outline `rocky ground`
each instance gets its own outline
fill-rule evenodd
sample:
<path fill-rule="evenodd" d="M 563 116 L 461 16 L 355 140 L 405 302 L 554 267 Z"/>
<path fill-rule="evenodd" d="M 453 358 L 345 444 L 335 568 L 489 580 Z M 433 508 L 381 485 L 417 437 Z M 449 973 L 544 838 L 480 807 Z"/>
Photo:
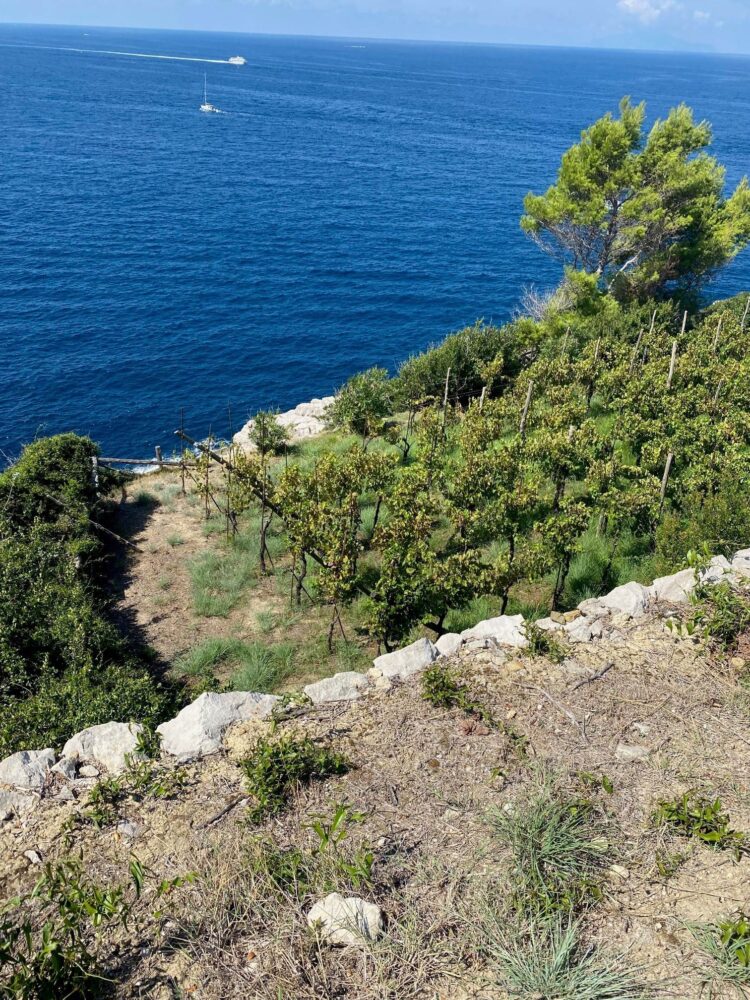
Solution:
<path fill-rule="evenodd" d="M 589 805 L 602 860 L 595 905 L 581 909 L 581 940 L 653 986 L 654 995 L 688 998 L 750 995 L 750 988 L 717 979 L 717 965 L 697 943 L 695 928 L 750 908 L 750 862 L 744 851 L 721 850 L 652 821 L 657 804 L 696 789 L 718 798 L 733 830 L 750 832 L 748 692 L 744 685 L 746 637 L 742 635 L 727 654 L 664 624 L 687 613 L 685 603 L 652 602 L 644 607 L 594 609 L 551 624 L 563 658 L 542 656 L 476 633 L 438 662 L 465 685 L 475 709 L 437 707 L 423 698 L 423 667 L 393 670 L 383 661 L 351 700 L 256 705 L 227 729 L 207 700 L 164 735 L 175 755 L 149 766 L 159 780 L 127 788 L 96 826 L 91 819 L 91 797 L 108 768 L 100 746 L 78 746 L 76 768 L 67 776 L 40 758 L 34 808 L 14 810 L 8 800 L 0 833 L 1 881 L 5 898 L 29 889 L 48 863 L 76 855 L 98 885 L 124 883 L 134 855 L 150 874 L 130 925 L 101 940 L 102 959 L 118 996 L 166 998 L 377 998 L 630 997 L 641 993 L 512 992 L 497 947 L 497 927 L 506 941 L 526 933 L 524 912 L 512 898 L 512 849 L 496 830 L 492 815 L 520 816 L 542 787 Z M 259 737 L 283 738 L 287 733 L 342 752 L 351 762 L 349 773 L 299 786 L 279 815 L 255 824 L 243 761 L 252 756 Z M 340 945 L 342 903 L 330 893 L 361 901 L 342 910 L 374 939 Z M 324 849 L 315 821 L 327 836 L 341 803 L 347 839 Z M 153 886 L 186 875 L 191 879 L 158 901 Z M 109 757 L 109 768 L 121 772 L 124 760 Z M 324 919 L 311 930 L 310 910 Z M 205 742 L 213 724 L 220 737 Z M 205 739 L 197 754 L 191 737 Z"/>

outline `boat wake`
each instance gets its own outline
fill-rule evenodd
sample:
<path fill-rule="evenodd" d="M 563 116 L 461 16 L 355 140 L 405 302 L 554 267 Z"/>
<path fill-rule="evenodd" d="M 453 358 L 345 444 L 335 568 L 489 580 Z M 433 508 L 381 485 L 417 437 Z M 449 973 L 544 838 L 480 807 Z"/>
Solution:
<path fill-rule="evenodd" d="M 54 51 L 90 54 L 98 54 L 170 61 L 181 61 L 219 65 L 244 65 L 246 61 L 240 57 L 231 57 L 227 59 L 213 59 L 201 57 L 191 57 L 149 53 L 131 52 L 115 50 L 104 50 L 85 48 L 66 47 L 58 46 L 14 45 L 11 47 L 44 49 Z"/>

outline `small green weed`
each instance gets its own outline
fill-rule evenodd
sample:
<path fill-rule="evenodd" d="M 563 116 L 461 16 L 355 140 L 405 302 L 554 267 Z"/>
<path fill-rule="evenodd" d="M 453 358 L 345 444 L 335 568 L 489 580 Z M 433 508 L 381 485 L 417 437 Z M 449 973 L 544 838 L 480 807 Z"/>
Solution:
<path fill-rule="evenodd" d="M 592 803 L 585 799 L 571 796 L 559 790 L 549 778 L 544 777 L 536 794 L 508 810 L 494 809 L 488 818 L 496 834 L 511 849 L 511 872 L 513 883 L 513 901 L 517 910 L 534 918 L 546 918 L 560 912 L 573 912 L 601 899 L 603 877 L 609 850 L 602 823 Z"/>
<path fill-rule="evenodd" d="M 466 685 L 447 667 L 438 664 L 434 664 L 422 674 L 422 697 L 435 707 L 447 709 L 458 708 L 470 717 L 480 720 L 487 726 L 503 732 L 510 742 L 512 748 L 520 758 L 525 759 L 528 746 L 528 738 L 506 722 L 498 722 L 484 705 L 472 697 Z"/>
<path fill-rule="evenodd" d="M 732 589 L 728 583 L 698 587 L 697 595 L 699 602 L 698 607 L 690 620 L 693 630 L 699 630 L 702 635 L 724 649 L 730 647 L 737 637 L 750 628 L 750 602 Z"/>
<path fill-rule="evenodd" d="M 157 766 L 150 760 L 131 758 L 127 769 L 122 775 L 107 777 L 98 782 L 90 791 L 85 808 L 80 815 L 80 820 L 91 824 L 100 829 L 113 824 L 118 818 L 118 806 L 124 801 L 129 798 L 139 802 L 148 799 L 171 799 L 187 784 L 187 772 L 181 769 L 171 770 Z M 144 745 L 147 749 L 154 747 L 147 738 Z"/>
<path fill-rule="evenodd" d="M 31 892 L 7 901 L 0 910 L 0 967 L 3 971 L 0 995 L 4 1000 L 57 1000 L 61 998 L 86 998 L 98 995 L 106 982 L 103 965 L 109 949 L 113 947 L 112 934 L 119 927 L 127 928 L 145 884 L 153 875 L 133 856 L 129 864 L 130 882 L 104 889 L 86 875 L 80 861 L 66 860 L 55 864 L 47 863 Z M 193 875 L 162 882 L 155 886 L 155 897 L 160 899 L 194 879 Z"/>
<path fill-rule="evenodd" d="M 750 986 L 750 917 L 740 912 L 737 916 L 714 924 L 691 926 L 690 930 L 702 951 L 709 956 L 713 964 L 713 978 L 736 987 L 743 997 L 747 995 L 744 988 Z"/>
<path fill-rule="evenodd" d="M 486 724 L 495 728 L 496 724 L 491 714 L 480 702 L 471 696 L 465 684 L 456 677 L 455 673 L 447 667 L 437 664 L 433 664 L 422 674 L 422 697 L 435 707 L 447 709 L 458 708 L 469 715 L 482 720 Z"/>
<path fill-rule="evenodd" d="M 170 533 L 165 539 L 168 545 L 173 548 L 178 547 L 184 544 L 184 540 L 182 536 L 177 533 Z"/>
<path fill-rule="evenodd" d="M 558 664 L 563 662 L 567 654 L 564 646 L 554 636 L 551 632 L 540 628 L 534 623 L 530 622 L 525 625 L 526 637 L 529 643 L 528 652 L 534 656 L 544 656 L 552 662 Z"/>
<path fill-rule="evenodd" d="M 661 801 L 652 817 L 653 823 L 658 826 L 666 826 L 680 835 L 687 837 L 695 837 L 703 843 L 714 848 L 732 850 L 738 858 L 747 851 L 748 843 L 746 835 L 731 828 L 729 814 L 722 812 L 722 802 L 717 798 L 711 799 L 691 789 L 674 801 Z"/>
<path fill-rule="evenodd" d="M 317 745 L 309 738 L 298 738 L 289 734 L 275 740 L 260 737 L 253 749 L 251 756 L 242 761 L 240 765 L 245 775 L 247 789 L 257 802 L 249 811 L 250 823 L 257 823 L 282 811 L 297 786 L 332 776 L 345 774 L 352 767 L 345 755 Z"/>
<path fill-rule="evenodd" d="M 677 873 L 687 859 L 687 855 L 682 852 L 670 852 L 661 850 L 656 853 L 655 861 L 658 873 L 663 878 L 671 878 Z"/>

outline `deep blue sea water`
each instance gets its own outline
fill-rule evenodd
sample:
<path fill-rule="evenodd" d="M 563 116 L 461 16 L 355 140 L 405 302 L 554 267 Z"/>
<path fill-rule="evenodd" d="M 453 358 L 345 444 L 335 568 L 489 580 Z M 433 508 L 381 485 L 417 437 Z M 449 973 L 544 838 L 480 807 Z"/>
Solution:
<path fill-rule="evenodd" d="M 560 273 L 518 230 L 523 194 L 551 182 L 561 153 L 585 125 L 629 94 L 648 101 L 653 116 L 684 100 L 715 125 L 715 148 L 734 184 L 747 169 L 750 128 L 750 61 L 746 58 L 73 28 L 3 26 L 0 30 L 0 448 L 10 456 L 37 434 L 69 429 L 92 434 L 109 453 L 151 454 L 155 443 L 171 449 L 181 406 L 193 434 L 228 433 L 228 405 L 236 428 L 257 407 L 285 407 L 332 390 L 354 371 L 376 363 L 393 369 L 403 358 L 477 318 L 507 319 L 526 284 L 551 285 Z M 249 59 L 245 67 L 135 58 L 63 49 L 114 50 L 219 59 L 239 54 Z M 750 254 L 726 271 L 714 292 L 722 296 L 750 286 Z M 204 70 L 208 73 L 209 99 L 227 114 L 200 115 Z"/>

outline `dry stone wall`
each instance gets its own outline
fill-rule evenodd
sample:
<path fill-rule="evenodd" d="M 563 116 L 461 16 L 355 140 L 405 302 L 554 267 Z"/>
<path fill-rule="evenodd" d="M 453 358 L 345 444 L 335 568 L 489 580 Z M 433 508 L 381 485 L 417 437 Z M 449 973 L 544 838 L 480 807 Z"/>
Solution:
<path fill-rule="evenodd" d="M 110 722 L 78 732 L 66 742 L 59 757 L 52 749 L 24 750 L 0 761 L 0 822 L 28 814 L 44 797 L 72 798 L 89 787 L 102 774 L 117 775 L 127 767 L 129 761 L 139 756 L 139 735 L 144 728 L 136 723 Z M 312 706 L 361 699 L 370 692 L 383 691 L 423 671 L 439 658 L 467 655 L 490 648 L 496 656 L 509 658 L 528 645 L 523 615 L 502 615 L 478 623 L 461 633 L 444 634 L 434 643 L 424 637 L 399 650 L 377 657 L 368 673 L 342 672 L 303 688 Z M 604 637 L 615 644 L 622 638 L 621 630 L 655 611 L 688 602 L 697 584 L 695 570 L 689 569 L 655 580 L 649 588 L 634 582 L 619 586 L 603 597 L 583 601 L 575 611 L 553 615 L 536 621 L 537 628 L 560 633 L 571 644 L 591 642 Z M 163 755 L 183 762 L 214 754 L 222 748 L 228 729 L 237 722 L 269 719 L 280 702 L 278 696 L 253 692 L 203 693 L 174 718 L 158 726 Z M 731 561 L 721 556 L 713 558 L 701 577 L 701 581 L 741 586 L 750 584 L 750 548 L 736 552 Z"/>

